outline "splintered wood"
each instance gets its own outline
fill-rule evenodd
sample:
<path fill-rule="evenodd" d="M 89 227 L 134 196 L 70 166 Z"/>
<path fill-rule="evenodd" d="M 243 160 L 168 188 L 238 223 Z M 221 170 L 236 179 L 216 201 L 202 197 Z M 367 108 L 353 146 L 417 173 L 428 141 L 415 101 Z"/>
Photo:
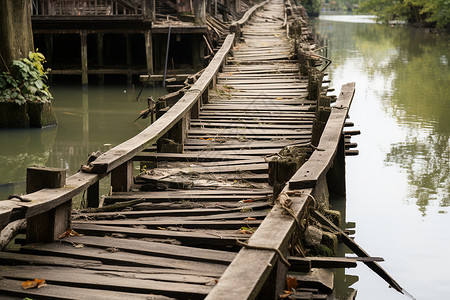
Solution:
<path fill-rule="evenodd" d="M 79 235 L 66 235 L 56 242 L 44 244 L 24 244 L 18 253 L 0 252 L 1 268 L 0 293 L 23 297 L 106 299 L 204 299 L 217 283 L 240 249 L 235 240 L 245 241 L 252 235 L 272 208 L 272 188 L 268 183 L 268 166 L 267 157 L 275 155 L 286 147 L 310 143 L 313 121 L 315 117 L 315 103 L 306 99 L 308 79 L 299 76 L 298 61 L 293 59 L 294 53 L 284 27 L 284 7 L 282 1 L 274 0 L 257 13 L 243 30 L 243 34 L 217 79 L 216 89 L 209 92 L 208 102 L 202 105 L 198 116 L 190 120 L 183 146 L 184 153 L 156 153 L 145 150 L 133 159 L 140 162 L 141 169 L 129 191 L 115 192 L 101 199 L 104 206 L 136 200 L 135 204 L 121 211 L 86 210 L 73 215 L 72 227 Z M 34 278 L 44 278 L 48 286 L 39 289 L 23 290 L 20 283 Z"/>

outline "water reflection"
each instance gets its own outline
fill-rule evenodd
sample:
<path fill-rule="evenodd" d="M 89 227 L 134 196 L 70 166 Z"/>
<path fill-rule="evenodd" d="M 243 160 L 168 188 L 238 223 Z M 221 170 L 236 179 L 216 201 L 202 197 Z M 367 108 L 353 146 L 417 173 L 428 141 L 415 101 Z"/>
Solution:
<path fill-rule="evenodd" d="M 450 180 L 448 175 L 450 170 L 449 150 L 450 120 L 447 115 L 450 110 L 450 101 L 447 88 L 450 84 L 450 68 L 442 58 L 450 54 L 448 36 L 435 36 L 419 31 L 414 31 L 401 27 L 371 26 L 373 27 L 361 27 L 356 32 L 357 45 L 363 45 L 363 57 L 374 62 L 368 69 L 374 72 L 379 72 L 386 78 L 392 78 L 391 85 L 382 96 L 384 109 L 406 129 L 405 141 L 392 144 L 391 149 L 386 156 L 386 163 L 395 163 L 407 171 L 410 187 L 410 198 L 414 199 L 421 212 L 425 217 L 427 206 L 433 205 L 433 201 L 440 206 L 448 206 L 450 194 Z M 371 54 L 364 49 L 375 49 L 379 54 L 381 49 L 385 49 L 391 55 L 381 55 L 387 60 L 384 64 L 379 63 L 380 58 L 373 59 Z"/>
<path fill-rule="evenodd" d="M 4 199 L 14 193 L 20 194 L 25 192 L 25 185 L 26 167 L 34 165 L 42 165 L 67 169 L 69 176 L 77 172 L 81 165 L 86 162 L 88 155 L 95 151 L 105 151 L 133 136 L 149 125 L 149 120 L 143 120 L 133 123 L 139 112 L 147 107 L 147 101 L 136 101 L 138 90 L 128 89 L 124 86 L 104 87 L 91 87 L 87 90 L 76 87 L 53 86 L 52 91 L 55 99 L 53 104 L 58 120 L 59 126 L 43 129 L 0 130 L 0 199 Z M 139 99 L 144 99 L 151 95 L 156 99 L 167 92 L 162 89 L 147 88 Z"/>
<path fill-rule="evenodd" d="M 381 99 L 381 104 L 386 114 L 395 120 L 405 132 L 403 140 L 394 142 L 386 154 L 385 161 L 387 165 L 395 164 L 407 172 L 410 188 L 409 203 L 416 203 L 423 216 L 426 216 L 427 206 L 433 205 L 445 207 L 449 205 L 450 189 L 449 168 L 450 162 L 449 155 L 450 119 L 447 115 L 450 111 L 450 98 L 448 94 L 448 86 L 450 86 L 450 68 L 447 59 L 450 55 L 450 40 L 448 35 L 435 35 L 401 26 L 387 26 L 379 24 L 363 24 L 351 25 L 344 23 L 321 22 L 321 33 L 333 32 L 331 51 L 333 57 L 339 57 L 333 68 L 340 68 L 341 58 L 346 55 L 345 64 L 355 64 L 365 74 L 376 99 Z M 352 16 L 339 17 L 334 15 L 334 19 L 344 21 Z M 354 53 L 345 53 L 353 49 Z"/>
<path fill-rule="evenodd" d="M 363 135 L 354 138 L 360 151 L 360 156 L 347 158 L 347 217 L 358 224 L 355 241 L 371 255 L 384 257 L 383 268 L 417 299 L 447 299 L 450 292 L 448 281 L 448 267 L 445 249 L 450 248 L 450 242 L 446 230 L 450 225 L 448 214 L 449 196 L 449 147 L 450 125 L 447 116 L 450 111 L 449 95 L 445 92 L 450 83 L 450 72 L 447 59 L 450 55 L 449 36 L 437 36 L 406 27 L 375 24 L 320 21 L 318 26 L 321 35 L 328 35 L 331 46 L 329 50 L 333 63 L 329 69 L 332 87 L 338 90 L 343 83 L 356 81 L 356 95 L 350 111 L 351 118 Z M 359 276 L 359 280 L 354 286 L 358 291 L 358 298 L 371 300 L 382 299 L 405 299 L 406 297 L 386 287 L 385 283 L 365 265 L 347 271 Z"/>

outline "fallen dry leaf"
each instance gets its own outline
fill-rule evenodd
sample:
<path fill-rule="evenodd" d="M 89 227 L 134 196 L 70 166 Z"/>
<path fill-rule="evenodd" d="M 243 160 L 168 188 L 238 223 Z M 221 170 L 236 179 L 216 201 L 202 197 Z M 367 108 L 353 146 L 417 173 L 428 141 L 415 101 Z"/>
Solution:
<path fill-rule="evenodd" d="M 252 217 L 248 217 L 243 220 L 245 221 L 255 220 L 257 219 Z"/>
<path fill-rule="evenodd" d="M 46 286 L 46 281 L 43 279 L 33 279 L 35 280 L 30 280 L 22 282 L 22 287 L 23 289 L 40 288 Z"/>
<path fill-rule="evenodd" d="M 290 290 L 294 289 L 298 287 L 298 282 L 296 278 L 291 276 L 287 276 L 287 290 L 292 291 Z"/>

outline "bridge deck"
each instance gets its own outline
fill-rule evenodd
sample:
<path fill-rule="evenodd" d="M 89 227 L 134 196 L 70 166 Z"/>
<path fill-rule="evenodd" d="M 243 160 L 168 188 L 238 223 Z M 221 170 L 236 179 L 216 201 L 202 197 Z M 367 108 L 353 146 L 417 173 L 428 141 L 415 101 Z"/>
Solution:
<path fill-rule="evenodd" d="M 0 269 L 0 293 L 19 298 L 26 297 L 52 299 L 164 299 L 173 298 L 190 299 L 203 298 L 210 292 L 239 250 L 235 240 L 246 241 L 261 223 L 270 210 L 272 189 L 268 183 L 268 165 L 264 157 L 277 153 L 286 146 L 310 142 L 316 103 L 305 100 L 308 79 L 299 76 L 298 61 L 291 59 L 293 50 L 284 28 L 284 2 L 277 0 L 267 5 L 255 15 L 243 32 L 243 40 L 234 47 L 232 57 L 219 75 L 216 90 L 210 93 L 208 103 L 203 105 L 197 118 L 191 118 L 183 154 L 142 152 L 135 160 L 147 161 L 146 169 L 137 176 L 130 192 L 118 192 L 104 198 L 104 207 L 132 200 L 127 209 L 117 212 L 86 212 L 73 215 L 72 228 L 80 234 L 63 238 L 56 242 L 44 244 L 23 244 L 19 252 L 0 252 L 0 259 L 3 265 Z M 22 281 L 43 277 L 47 283 L 46 288 L 24 290 L 21 286 Z"/>

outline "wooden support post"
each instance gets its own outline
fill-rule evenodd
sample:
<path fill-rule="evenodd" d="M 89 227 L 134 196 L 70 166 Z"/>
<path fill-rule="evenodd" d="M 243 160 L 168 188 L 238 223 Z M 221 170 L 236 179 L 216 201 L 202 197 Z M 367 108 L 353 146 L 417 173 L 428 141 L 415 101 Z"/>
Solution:
<path fill-rule="evenodd" d="M 45 39 L 46 51 L 45 56 L 49 67 L 52 68 L 53 66 L 53 34 L 47 34 L 45 35 Z M 48 74 L 50 83 L 52 80 L 52 75 L 50 74 Z"/>
<path fill-rule="evenodd" d="M 283 290 L 285 290 L 286 283 L 286 279 L 288 268 L 285 264 L 278 260 L 275 265 L 266 281 L 262 287 L 257 298 L 263 300 L 269 300 L 278 299 L 280 294 L 283 294 Z M 284 251 L 283 255 L 287 258 L 287 251 Z"/>
<path fill-rule="evenodd" d="M 328 188 L 331 193 L 338 196 L 346 196 L 346 191 L 345 168 L 345 135 L 341 134 L 336 154 L 334 158 L 332 167 L 328 170 L 327 177 Z"/>
<path fill-rule="evenodd" d="M 203 99 L 199 98 L 191 109 L 191 113 L 190 115 L 191 119 L 199 119 L 200 111 L 200 104 L 202 100 Z"/>
<path fill-rule="evenodd" d="M 228 22 L 230 21 L 227 13 L 226 10 L 223 10 L 222 13 L 222 18 L 224 22 Z M 230 0 L 224 0 L 223 5 L 224 3 L 225 7 L 230 8 Z"/>
<path fill-rule="evenodd" d="M 314 67 L 308 67 L 308 97 L 309 100 L 316 100 L 320 99 L 322 87 L 322 82 L 324 74 L 318 70 Z"/>
<path fill-rule="evenodd" d="M 145 22 L 150 22 L 155 20 L 156 18 L 155 0 L 144 0 L 142 1 L 142 5 L 143 17 Z"/>
<path fill-rule="evenodd" d="M 126 44 L 126 58 L 127 70 L 130 71 L 131 69 L 132 63 L 132 59 L 130 35 L 129 34 L 125 34 Z M 129 71 L 127 74 L 127 86 L 131 86 L 132 84 L 132 75 Z"/>
<path fill-rule="evenodd" d="M 273 199 L 275 200 L 285 185 L 290 179 L 305 162 L 309 148 L 305 147 L 292 147 L 284 149 L 280 152 L 280 156 L 274 156 L 268 159 L 268 167 L 269 183 L 273 188 Z"/>
<path fill-rule="evenodd" d="M 100 192 L 99 189 L 99 181 L 98 181 L 92 185 L 87 189 L 86 194 L 86 207 L 89 208 L 95 208 L 99 207 Z"/>
<path fill-rule="evenodd" d="M 26 239 L 28 243 L 41 242 L 50 242 L 57 238 L 62 233 L 66 231 L 70 227 L 72 202 L 71 199 L 56 207 L 40 214 L 27 219 Z M 46 167 L 29 167 L 27 170 L 27 183 L 26 192 L 31 193 L 46 188 L 59 188 L 64 187 L 66 180 L 66 170 Z"/>
<path fill-rule="evenodd" d="M 317 101 L 316 110 L 316 116 L 317 120 L 323 122 L 327 122 L 329 116 L 331 112 L 330 103 L 331 105 L 331 97 L 322 96 L 321 95 Z"/>
<path fill-rule="evenodd" d="M 201 96 L 201 100 L 202 104 L 207 104 L 209 101 L 209 86 L 203 93 Z M 213 83 L 214 87 L 215 89 L 215 80 L 213 80 L 214 84 Z"/>
<path fill-rule="evenodd" d="M 320 139 L 325 127 L 326 123 L 327 122 L 320 121 L 316 119 L 314 120 L 313 121 L 312 134 L 311 143 L 312 145 L 317 147 L 319 143 Z"/>
<path fill-rule="evenodd" d="M 147 70 L 148 75 L 150 75 L 154 73 L 153 56 L 153 48 L 152 33 L 150 29 L 144 31 L 145 43 L 146 56 Z"/>
<path fill-rule="evenodd" d="M 133 182 L 133 161 L 129 160 L 118 167 L 111 172 L 111 183 L 112 191 L 115 192 L 124 192 L 129 191 Z"/>
<path fill-rule="evenodd" d="M 195 33 L 191 39 L 192 59 L 192 66 L 194 70 L 198 70 L 202 69 L 203 65 L 204 49 L 205 48 L 200 45 L 204 45 L 204 41 L 201 35 L 196 34 Z"/>
<path fill-rule="evenodd" d="M 239 0 L 234 0 L 234 8 L 237 13 L 239 13 L 241 10 L 241 1 Z"/>
<path fill-rule="evenodd" d="M 194 9 L 195 23 L 198 24 L 203 25 L 201 24 L 206 24 L 206 0 L 193 0 L 194 4 Z M 216 4 L 217 6 L 217 2 L 216 0 Z"/>
<path fill-rule="evenodd" d="M 104 63 L 104 59 L 103 50 L 104 49 L 103 38 L 104 37 L 103 33 L 98 33 L 97 36 L 97 54 L 98 64 L 99 68 L 103 68 Z M 104 85 L 104 74 L 99 74 L 99 83 L 100 85 Z"/>
<path fill-rule="evenodd" d="M 184 153 L 184 142 L 187 130 L 188 118 L 184 117 L 173 126 L 163 137 L 158 140 L 157 145 L 157 152 L 174 153 Z"/>
<path fill-rule="evenodd" d="M 83 29 L 80 33 L 81 41 L 81 60 L 82 80 L 82 85 L 87 85 L 88 83 L 88 61 L 87 54 L 88 56 L 87 47 L 87 31 Z"/>

